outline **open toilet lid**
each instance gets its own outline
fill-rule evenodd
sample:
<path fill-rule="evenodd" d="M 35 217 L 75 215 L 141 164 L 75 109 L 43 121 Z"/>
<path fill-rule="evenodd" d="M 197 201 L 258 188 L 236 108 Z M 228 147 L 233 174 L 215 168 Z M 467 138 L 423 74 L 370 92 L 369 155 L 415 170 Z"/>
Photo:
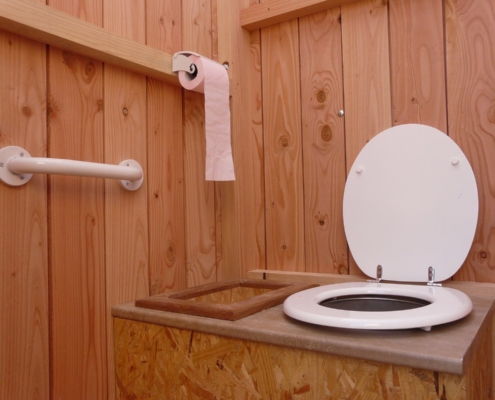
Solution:
<path fill-rule="evenodd" d="M 428 267 L 435 268 L 435 280 L 440 281 L 450 278 L 462 265 L 471 247 L 478 219 L 478 196 L 475 178 L 469 162 L 457 144 L 445 134 L 432 127 L 416 124 L 406 124 L 387 129 L 368 142 L 356 159 L 349 173 L 345 187 L 343 208 L 344 226 L 350 250 L 357 264 L 366 275 L 375 278 L 378 264 L 383 268 L 382 279 L 395 281 L 428 282 Z"/>

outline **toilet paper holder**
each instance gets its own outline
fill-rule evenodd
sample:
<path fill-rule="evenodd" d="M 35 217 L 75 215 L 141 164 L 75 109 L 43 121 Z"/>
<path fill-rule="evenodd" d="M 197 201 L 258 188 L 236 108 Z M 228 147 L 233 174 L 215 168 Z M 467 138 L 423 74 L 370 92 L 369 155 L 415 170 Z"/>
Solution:
<path fill-rule="evenodd" d="M 184 51 L 182 52 L 178 52 L 173 55 L 172 64 L 172 72 L 177 75 L 179 71 L 184 71 L 190 74 L 194 74 L 197 73 L 197 68 L 195 64 L 191 62 L 191 60 L 187 57 L 190 55 L 194 55 L 200 57 L 200 55 L 194 52 L 188 51 Z"/>
<path fill-rule="evenodd" d="M 197 66 L 193 63 L 192 63 L 188 57 L 189 55 L 193 55 L 198 57 L 202 57 L 200 55 L 194 52 L 190 51 L 183 51 L 174 53 L 172 60 L 172 72 L 177 75 L 179 71 L 184 71 L 194 76 L 197 72 Z M 227 70 L 229 69 L 229 63 L 225 63 L 221 65 Z"/>

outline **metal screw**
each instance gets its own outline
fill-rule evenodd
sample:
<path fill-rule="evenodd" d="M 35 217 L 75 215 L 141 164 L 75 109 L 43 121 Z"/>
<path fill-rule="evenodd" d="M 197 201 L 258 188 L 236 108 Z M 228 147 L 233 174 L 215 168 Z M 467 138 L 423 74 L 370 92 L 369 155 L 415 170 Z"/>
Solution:
<path fill-rule="evenodd" d="M 19 178 L 21 179 L 19 180 L 24 180 L 24 176 L 21 175 Z"/>
<path fill-rule="evenodd" d="M 344 116 L 344 110 L 339 110 L 338 113 L 339 118 L 340 117 Z"/>
<path fill-rule="evenodd" d="M 20 157 L 23 157 L 24 155 L 24 153 L 20 153 Z"/>

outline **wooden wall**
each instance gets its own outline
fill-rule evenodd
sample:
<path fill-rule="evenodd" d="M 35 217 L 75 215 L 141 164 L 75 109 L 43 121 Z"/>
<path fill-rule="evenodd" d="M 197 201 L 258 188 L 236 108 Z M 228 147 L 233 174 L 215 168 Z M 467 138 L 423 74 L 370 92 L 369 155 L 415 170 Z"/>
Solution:
<path fill-rule="evenodd" d="M 152 294 L 246 275 L 247 270 L 264 268 L 294 271 L 360 274 L 348 251 L 342 227 L 342 194 L 347 171 L 365 142 L 388 126 L 416 121 L 434 126 L 449 134 L 464 149 L 474 168 L 480 195 L 480 218 L 473 248 L 456 279 L 495 282 L 493 254 L 495 128 L 495 6 L 491 0 L 363 0 L 247 33 L 239 26 L 239 12 L 258 0 L 47 0 L 48 5 L 131 39 L 171 54 L 184 48 L 230 64 L 233 149 L 237 181 L 221 183 L 204 182 L 203 96 L 166 83 L 14 35 L 0 30 L 0 147 L 17 144 L 33 155 L 115 163 L 134 157 L 144 167 L 145 183 L 137 192 L 125 192 L 111 180 L 36 175 L 26 186 L 14 188 L 0 184 L 0 377 L 0 399 L 113 398 L 115 385 L 110 306 Z"/>

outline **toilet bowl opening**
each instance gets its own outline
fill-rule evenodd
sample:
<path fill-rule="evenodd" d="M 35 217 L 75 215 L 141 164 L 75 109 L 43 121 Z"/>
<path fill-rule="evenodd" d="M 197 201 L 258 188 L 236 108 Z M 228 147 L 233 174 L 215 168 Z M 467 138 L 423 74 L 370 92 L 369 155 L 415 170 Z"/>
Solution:
<path fill-rule="evenodd" d="M 422 299 L 405 296 L 377 294 L 357 294 L 355 295 L 347 295 L 334 297 L 321 301 L 319 305 L 329 308 L 349 311 L 372 312 L 403 311 L 423 307 L 432 303 Z"/>

